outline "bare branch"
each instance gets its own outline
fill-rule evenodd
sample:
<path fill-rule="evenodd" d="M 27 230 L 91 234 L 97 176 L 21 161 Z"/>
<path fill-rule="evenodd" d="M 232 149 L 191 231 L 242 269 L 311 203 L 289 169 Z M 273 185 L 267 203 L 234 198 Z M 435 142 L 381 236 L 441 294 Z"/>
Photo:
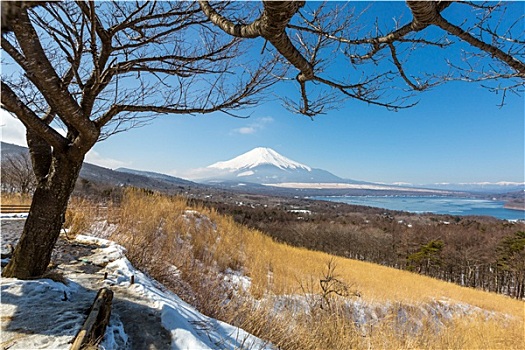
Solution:
<path fill-rule="evenodd" d="M 1 100 L 3 108 L 16 115 L 21 122 L 29 129 L 33 130 L 49 143 L 48 144 L 56 148 L 62 149 L 66 147 L 69 141 L 48 125 L 48 117 L 45 122 L 41 119 L 21 101 L 18 98 L 11 88 L 2 81 L 1 86 Z"/>
<path fill-rule="evenodd" d="M 390 42 L 388 45 L 390 49 L 393 61 L 397 68 L 399 73 L 401 76 L 410 87 L 415 90 L 420 91 L 424 90 L 427 86 L 426 84 L 421 85 L 417 85 L 412 82 L 406 75 L 402 66 L 397 56 L 396 50 L 394 45 Z"/>
<path fill-rule="evenodd" d="M 262 27 L 263 25 L 261 17 L 255 21 L 247 25 L 243 24 L 236 24 L 222 16 L 216 11 L 213 8 L 208 1 L 198 1 L 201 8 L 204 13 L 210 20 L 213 23 L 223 30 L 227 34 L 237 37 L 246 38 L 254 38 L 262 36 Z"/>
<path fill-rule="evenodd" d="M 230 35 L 246 38 L 262 37 L 270 42 L 281 55 L 300 71 L 297 77 L 298 81 L 303 82 L 312 79 L 313 75 L 313 67 L 303 56 L 292 43 L 285 30 L 291 18 L 296 14 L 300 7 L 304 6 L 304 1 L 287 2 L 263 1 L 264 10 L 260 17 L 249 25 L 236 25 L 232 22 L 226 19 L 213 10 L 207 1 L 198 1 L 203 11 L 213 23 Z"/>
<path fill-rule="evenodd" d="M 24 69 L 28 77 L 31 81 L 42 93 L 53 110 L 62 112 L 57 115 L 69 126 L 73 126 L 77 130 L 81 131 L 86 136 L 97 133 L 92 124 L 84 119 L 79 106 L 69 93 L 63 89 L 62 80 L 57 75 L 55 70 L 49 61 L 42 46 L 37 33 L 32 25 L 26 10 L 22 10 L 19 14 L 18 21 L 13 24 L 13 30 L 15 34 L 26 59 L 26 65 Z"/>
<path fill-rule="evenodd" d="M 512 56 L 504 52 L 498 48 L 493 45 L 488 44 L 476 38 L 459 27 L 452 24 L 440 16 L 435 20 L 435 24 L 444 30 L 460 38 L 471 45 L 480 49 L 497 58 L 512 68 L 518 73 L 517 75 L 525 79 L 525 64 Z"/>
<path fill-rule="evenodd" d="M 178 102 L 173 104 L 166 104 L 150 105 L 142 103 L 140 104 L 113 104 L 108 111 L 95 120 L 96 127 L 102 128 L 117 115 L 124 112 L 143 113 L 180 114 L 184 114 L 209 113 L 218 111 L 233 115 L 227 110 L 234 110 L 246 105 L 255 104 L 257 101 L 250 101 L 249 97 L 256 94 L 274 84 L 275 80 L 268 75 L 268 71 L 271 71 L 274 63 L 271 63 L 266 70 L 258 69 L 252 75 L 250 80 L 236 89 L 234 94 L 223 96 L 220 101 L 210 103 L 210 95 L 203 101 L 201 106 L 190 107 L 185 103 Z M 224 91 L 219 85 L 217 91 Z"/>

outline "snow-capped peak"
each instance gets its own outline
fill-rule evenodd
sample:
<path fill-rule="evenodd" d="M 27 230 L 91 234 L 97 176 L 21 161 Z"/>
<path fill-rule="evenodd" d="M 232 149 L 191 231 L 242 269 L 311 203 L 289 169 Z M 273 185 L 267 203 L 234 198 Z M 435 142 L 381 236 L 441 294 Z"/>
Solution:
<path fill-rule="evenodd" d="M 303 164 L 296 162 L 285 157 L 270 148 L 258 147 L 246 153 L 227 161 L 217 162 L 207 167 L 210 168 L 220 169 L 234 171 L 244 169 L 250 169 L 262 165 L 272 165 L 284 170 L 285 169 L 303 169 L 311 172 L 311 168 Z"/>

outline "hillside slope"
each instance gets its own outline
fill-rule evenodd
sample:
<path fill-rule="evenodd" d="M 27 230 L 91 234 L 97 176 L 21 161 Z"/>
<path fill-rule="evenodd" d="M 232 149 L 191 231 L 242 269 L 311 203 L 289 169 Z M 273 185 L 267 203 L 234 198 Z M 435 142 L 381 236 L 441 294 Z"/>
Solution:
<path fill-rule="evenodd" d="M 127 192 L 121 207 L 120 226 L 112 236 L 127 248 L 131 261 L 172 287 L 180 295 L 198 305 L 205 313 L 232 323 L 280 347 L 289 349 L 376 348 L 419 348 L 518 349 L 523 338 L 524 317 L 523 313 L 524 303 L 504 296 L 464 287 L 408 272 L 360 261 L 342 258 L 277 243 L 267 236 L 235 223 L 232 218 L 202 207 L 188 207 L 186 200 Z M 172 280 L 166 273 L 172 265 L 177 266 L 185 282 Z"/>

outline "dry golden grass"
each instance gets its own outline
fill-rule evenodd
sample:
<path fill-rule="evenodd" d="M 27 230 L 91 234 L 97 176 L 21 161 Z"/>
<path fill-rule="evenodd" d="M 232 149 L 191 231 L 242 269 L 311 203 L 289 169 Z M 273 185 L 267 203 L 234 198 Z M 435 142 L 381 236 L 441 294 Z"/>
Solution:
<path fill-rule="evenodd" d="M 523 317 L 525 303 L 494 293 L 489 293 L 475 289 L 462 287 L 455 284 L 408 272 L 357 260 L 336 258 L 337 272 L 339 278 L 354 286 L 367 301 L 382 303 L 394 300 L 401 302 L 414 304 L 426 302 L 435 299 L 442 299 L 469 304 L 487 310 Z M 248 274 L 252 279 L 252 287 L 255 294 L 261 293 L 268 289 L 268 272 L 273 271 L 273 281 L 272 292 L 289 294 L 300 291 L 297 281 L 306 281 L 312 276 L 321 277 L 327 263 L 334 257 L 328 254 L 276 243 L 270 238 L 257 231 L 250 230 L 237 224 L 229 217 L 222 217 L 213 212 L 210 217 L 213 222 L 219 222 L 218 226 L 224 230 L 220 237 L 229 236 L 225 240 L 226 245 L 223 249 L 234 255 L 241 251 L 243 256 L 252 257 L 243 260 L 243 264 Z M 228 244 L 228 240 L 236 242 L 233 247 Z"/>
<path fill-rule="evenodd" d="M 67 238 L 74 238 L 76 235 L 85 233 L 96 219 L 100 219 L 99 211 L 96 204 L 84 199 L 73 197 L 68 204 L 68 208 L 66 212 L 65 222 L 64 222 L 63 226 L 67 231 Z"/>
<path fill-rule="evenodd" d="M 178 266 L 185 283 L 171 283 L 177 292 L 187 295 L 202 311 L 235 324 L 285 349 L 415 349 L 517 349 L 522 347 L 524 334 L 525 303 L 504 296 L 463 287 L 411 273 L 364 262 L 340 258 L 335 259 L 337 278 L 361 294 L 360 302 L 371 308 L 377 308 L 381 316 L 375 324 L 358 327 L 349 315 L 347 301 L 356 299 L 334 298 L 332 303 L 323 309 L 310 302 L 302 312 L 285 308 L 276 313 L 274 302 L 267 296 L 286 295 L 320 295 L 319 280 L 326 271 L 326 265 L 333 257 L 327 254 L 279 244 L 261 233 L 236 224 L 232 219 L 205 208 L 189 208 L 186 200 L 132 190 L 128 190 L 120 207 L 119 228 L 113 238 L 127 247 L 130 260 L 162 282 L 170 283 L 170 265 Z M 247 296 L 241 293 L 236 296 L 225 290 L 218 273 L 230 270 L 240 271 L 251 279 L 251 288 Z M 458 311 L 454 318 L 431 316 L 430 307 L 462 305 L 468 304 L 464 312 Z M 475 306 L 487 312 L 474 312 Z M 400 312 L 408 314 L 400 318 Z"/>
<path fill-rule="evenodd" d="M 2 192 L 1 195 L 1 204 L 4 205 L 30 205 L 31 203 L 32 197 L 28 195 L 22 195 L 18 193 L 8 193 Z"/>

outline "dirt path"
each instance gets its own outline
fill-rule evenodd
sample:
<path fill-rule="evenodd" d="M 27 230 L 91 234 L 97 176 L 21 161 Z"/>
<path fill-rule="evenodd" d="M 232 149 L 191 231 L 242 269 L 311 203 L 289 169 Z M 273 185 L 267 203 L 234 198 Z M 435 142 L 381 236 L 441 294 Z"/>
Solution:
<path fill-rule="evenodd" d="M 82 244 L 60 238 L 53 253 L 52 264 L 56 266 L 55 271 L 62 273 L 70 280 L 79 284 L 83 291 L 75 299 L 70 301 L 74 303 L 56 303 L 50 306 L 47 315 L 38 316 L 38 322 L 34 322 L 35 317 L 27 317 L 32 313 L 30 305 L 17 305 L 21 317 L 7 325 L 2 324 L 2 332 L 8 332 L 23 329 L 36 333 L 55 332 L 59 331 L 54 328 L 54 315 L 71 314 L 71 318 L 80 326 L 83 321 L 78 315 L 82 315 L 90 306 L 98 290 L 105 285 L 104 277 L 105 269 L 92 263 L 90 258 L 99 252 L 96 245 Z M 151 350 L 171 348 L 171 340 L 170 333 L 161 325 L 161 310 L 153 308 L 141 302 L 139 298 L 122 286 L 111 286 L 114 295 L 111 320 L 110 324 L 122 324 L 126 335 L 118 334 L 118 327 L 109 327 L 105 335 L 112 336 L 119 349 L 144 349 Z M 15 245 L 23 228 L 24 219 L 1 219 L 1 242 L 2 252 L 6 251 L 7 244 Z"/>
<path fill-rule="evenodd" d="M 134 301 L 134 297 L 128 293 L 125 289 L 119 288 L 112 288 L 115 293 L 115 298 L 113 302 L 113 310 L 119 317 L 124 326 L 126 332 L 130 338 L 129 341 L 132 349 L 141 349 L 154 350 L 169 349 L 171 346 L 171 338 L 170 334 L 161 324 L 161 316 L 159 310 L 153 309 Z"/>

